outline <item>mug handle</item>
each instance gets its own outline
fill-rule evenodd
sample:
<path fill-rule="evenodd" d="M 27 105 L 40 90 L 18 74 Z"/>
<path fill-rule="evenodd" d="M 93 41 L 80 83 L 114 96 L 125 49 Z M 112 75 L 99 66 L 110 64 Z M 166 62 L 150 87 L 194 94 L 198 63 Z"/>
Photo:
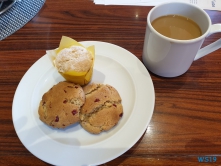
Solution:
<path fill-rule="evenodd" d="M 205 47 L 200 49 L 197 53 L 197 54 L 194 59 L 194 61 L 197 60 L 202 57 L 220 48 L 221 48 L 221 39 L 218 39 L 218 40 L 212 43 Z M 213 24 L 212 26 L 211 24 L 211 29 L 208 35 L 207 36 L 207 37 L 212 34 L 216 33 L 221 32 L 221 24 Z"/>

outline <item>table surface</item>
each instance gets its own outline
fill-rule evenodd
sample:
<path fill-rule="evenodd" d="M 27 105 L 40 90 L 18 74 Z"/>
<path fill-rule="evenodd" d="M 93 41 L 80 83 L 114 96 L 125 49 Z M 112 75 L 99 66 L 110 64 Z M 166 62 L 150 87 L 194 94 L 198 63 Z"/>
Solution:
<path fill-rule="evenodd" d="M 95 5 L 91 0 L 65 0 L 59 1 L 51 0 L 47 0 L 44 6 L 34 18 L 18 31 L 0 42 L 0 114 L 0 165 L 37 165 L 41 166 L 50 165 L 37 158 L 28 151 L 22 144 L 17 136 L 13 125 L 12 116 L 12 104 L 15 91 L 19 82 L 28 69 L 40 58 L 45 54 L 45 50 L 53 49 L 57 47 L 62 35 L 71 37 L 78 41 L 102 41 L 112 43 L 120 46 L 126 49 L 135 55 L 141 60 L 146 24 L 146 18 L 148 13 L 152 7 L 138 6 L 113 6 Z M 212 156 L 207 164 L 216 165 L 221 165 L 221 50 L 218 50 L 194 62 L 186 73 L 181 76 L 174 78 L 163 78 L 150 73 L 154 85 L 156 98 L 154 112 L 152 118 L 146 131 L 136 144 L 123 154 L 115 159 L 103 164 L 107 165 L 199 165 L 198 157 L 203 156 Z M 210 16 L 213 23 L 221 23 L 221 11 L 207 11 Z M 221 33 L 210 35 L 204 42 L 203 46 L 207 45 L 221 37 Z"/>

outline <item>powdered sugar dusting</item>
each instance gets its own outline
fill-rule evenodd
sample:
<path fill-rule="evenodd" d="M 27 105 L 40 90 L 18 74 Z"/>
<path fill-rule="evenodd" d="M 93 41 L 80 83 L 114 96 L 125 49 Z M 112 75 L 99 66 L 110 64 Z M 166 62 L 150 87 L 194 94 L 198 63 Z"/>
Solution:
<path fill-rule="evenodd" d="M 63 73 L 68 71 L 72 71 L 85 72 L 89 70 L 91 66 L 92 62 L 92 56 L 90 52 L 85 48 L 80 46 L 71 46 L 70 48 L 66 48 L 60 51 L 57 55 L 55 60 L 55 64 L 58 70 L 58 71 Z"/>

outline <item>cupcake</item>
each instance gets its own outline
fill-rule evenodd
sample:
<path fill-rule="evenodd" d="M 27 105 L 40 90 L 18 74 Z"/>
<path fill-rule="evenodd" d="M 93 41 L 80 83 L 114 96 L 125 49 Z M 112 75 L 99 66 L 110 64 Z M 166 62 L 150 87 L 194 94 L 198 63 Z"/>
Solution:
<path fill-rule="evenodd" d="M 60 43 L 59 48 L 55 50 L 47 51 L 47 52 L 51 57 L 51 59 L 55 67 L 58 71 L 67 81 L 72 82 L 76 84 L 85 85 L 89 83 L 92 77 L 93 72 L 94 58 L 94 46 L 91 46 L 87 48 L 82 45 L 76 41 L 68 37 L 63 36 Z"/>

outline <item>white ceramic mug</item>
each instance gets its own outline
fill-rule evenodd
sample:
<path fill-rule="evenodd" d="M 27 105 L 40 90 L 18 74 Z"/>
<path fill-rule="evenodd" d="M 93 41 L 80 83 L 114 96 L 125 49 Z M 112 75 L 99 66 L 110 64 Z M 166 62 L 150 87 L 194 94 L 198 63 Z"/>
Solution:
<path fill-rule="evenodd" d="M 205 11 L 194 5 L 186 3 L 178 2 L 171 2 L 167 3 L 164 3 L 153 8 L 152 8 L 147 17 L 147 24 L 144 43 L 143 52 L 142 56 L 144 65 L 153 73 L 160 76 L 167 77 L 175 77 L 181 75 L 187 71 L 191 65 L 193 61 L 198 59 L 216 50 L 221 47 L 221 39 L 201 49 L 200 48 L 205 38 L 210 35 L 214 33 L 221 32 L 221 24 L 213 24 L 212 26 L 211 20 Z M 184 16 L 189 18 L 196 22 L 200 27 L 203 34 L 199 37 L 194 39 L 188 40 L 178 40 L 170 38 L 164 36 L 159 33 L 152 27 L 151 22 L 157 18 L 161 16 L 172 15 L 172 14 Z"/>

